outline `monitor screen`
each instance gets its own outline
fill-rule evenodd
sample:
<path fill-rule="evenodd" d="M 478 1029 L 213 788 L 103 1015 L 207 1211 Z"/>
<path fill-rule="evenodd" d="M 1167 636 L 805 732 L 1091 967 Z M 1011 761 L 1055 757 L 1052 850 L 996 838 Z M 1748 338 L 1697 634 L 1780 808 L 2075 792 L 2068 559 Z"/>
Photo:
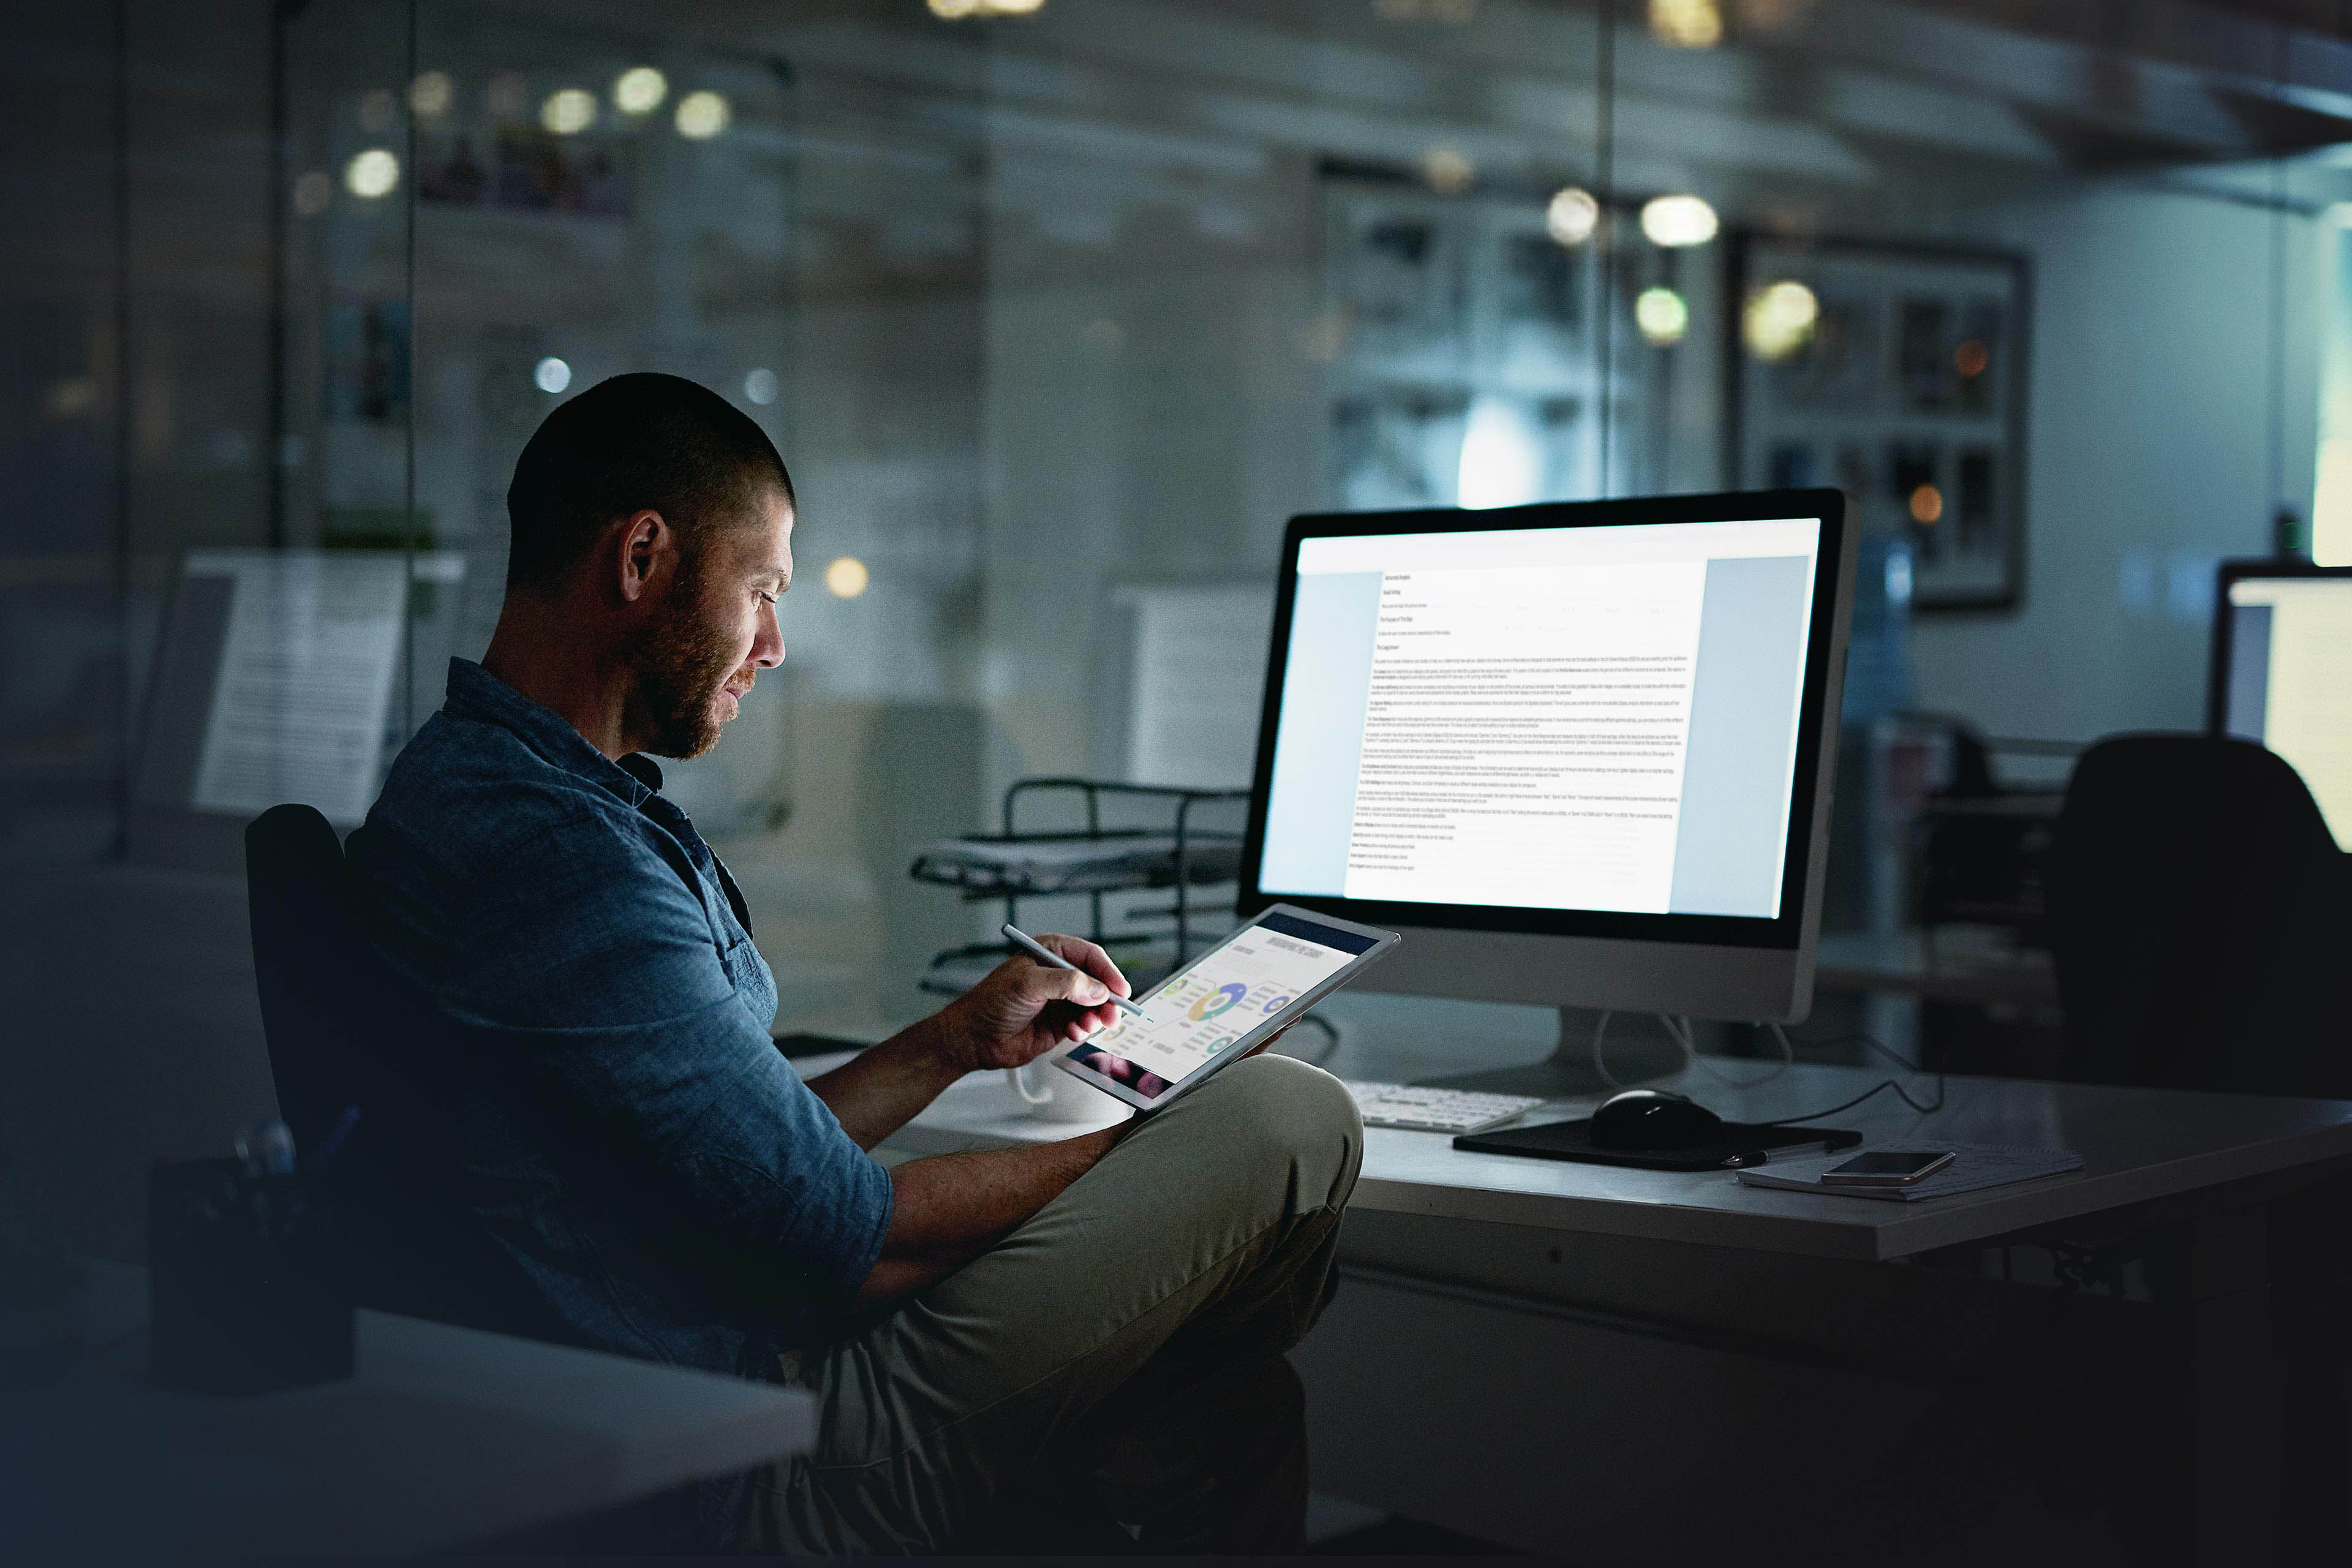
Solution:
<path fill-rule="evenodd" d="M 1517 509 L 1513 513 L 1413 513 L 1435 527 L 1376 517 L 1299 519 L 1289 546 L 1261 754 L 1255 895 L 1387 907 L 1392 918 L 1508 929 L 1629 934 L 1628 921 L 1675 938 L 1767 942 L 1768 921 L 1792 928 L 1811 798 L 1811 722 L 1820 715 L 1835 511 L 1829 515 L 1696 516 L 1655 522 L 1601 520 L 1673 508 L 1663 502 Z"/>
<path fill-rule="evenodd" d="M 2339 846 L 2352 849 L 2352 574 L 2284 573 L 2267 574 L 2224 571 L 2221 667 L 2215 674 L 2219 727 L 2222 732 L 2261 743 L 2294 766 L 2312 794 Z"/>

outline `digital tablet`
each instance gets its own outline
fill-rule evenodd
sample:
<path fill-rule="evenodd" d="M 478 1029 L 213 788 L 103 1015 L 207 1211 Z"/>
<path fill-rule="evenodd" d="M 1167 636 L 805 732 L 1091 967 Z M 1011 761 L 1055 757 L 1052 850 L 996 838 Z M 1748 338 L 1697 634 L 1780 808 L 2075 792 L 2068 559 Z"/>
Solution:
<path fill-rule="evenodd" d="M 1313 1004 L 1362 973 L 1401 940 L 1398 934 L 1276 903 L 1223 938 L 1205 954 L 1138 999 L 1149 1018 L 1128 1016 L 1050 1058 L 1065 1071 L 1141 1110 L 1157 1110 L 1300 1017 Z"/>

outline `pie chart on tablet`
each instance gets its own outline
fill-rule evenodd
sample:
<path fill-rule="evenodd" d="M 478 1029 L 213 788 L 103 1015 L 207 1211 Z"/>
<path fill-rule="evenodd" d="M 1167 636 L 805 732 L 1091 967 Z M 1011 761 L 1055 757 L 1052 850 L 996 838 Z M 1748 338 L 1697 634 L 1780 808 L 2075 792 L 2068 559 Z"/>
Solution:
<path fill-rule="evenodd" d="M 1242 983 L 1232 983 L 1202 997 L 1192 1005 L 1190 1016 L 1192 1020 L 1199 1021 L 1213 1018 L 1240 1004 L 1248 987 Z"/>

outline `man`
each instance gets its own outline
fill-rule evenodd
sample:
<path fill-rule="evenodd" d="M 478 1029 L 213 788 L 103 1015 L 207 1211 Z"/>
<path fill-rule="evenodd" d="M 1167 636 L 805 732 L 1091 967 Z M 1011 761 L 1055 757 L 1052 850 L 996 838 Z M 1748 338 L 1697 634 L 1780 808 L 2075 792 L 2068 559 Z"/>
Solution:
<path fill-rule="evenodd" d="M 791 582 L 795 494 L 775 448 L 746 416 L 701 386 L 667 375 L 613 378 L 555 409 L 523 450 L 508 499 L 513 533 L 506 602 L 483 662 L 452 661 L 447 703 L 406 746 L 349 851 L 377 942 L 443 1024 L 451 1071 L 496 1112 L 453 1129 L 469 1202 L 570 1333 L 607 1349 L 815 1389 L 823 1415 L 814 1454 L 703 1507 L 707 1542 L 845 1552 L 1101 1543 L 1060 1521 L 1115 1521 L 1144 1542 L 1177 1550 L 1272 1550 L 1298 1544 L 1305 1489 L 1299 1389 L 1281 1353 L 1307 1330 L 1328 1294 L 1336 1226 L 1357 1171 L 1361 1133 L 1349 1096 L 1328 1076 L 1282 1057 L 1241 1062 L 1149 1121 L 1042 1145 L 878 1165 L 867 1152 L 965 1072 L 1015 1066 L 1108 1023 L 1128 983 L 1098 947 L 1069 936 L 1044 938 L 1080 972 L 1013 960 L 939 1014 L 831 1073 L 803 1083 L 767 1037 L 777 996 L 732 879 L 660 788 L 650 754 L 688 758 L 710 748 L 756 678 L 784 658 L 775 607 Z"/>

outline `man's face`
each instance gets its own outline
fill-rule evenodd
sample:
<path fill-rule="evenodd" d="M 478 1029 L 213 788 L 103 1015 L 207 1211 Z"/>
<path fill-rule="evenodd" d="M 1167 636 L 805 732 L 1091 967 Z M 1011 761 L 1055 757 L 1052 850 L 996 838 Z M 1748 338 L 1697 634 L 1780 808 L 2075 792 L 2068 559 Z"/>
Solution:
<path fill-rule="evenodd" d="M 687 759 L 705 753 L 718 742 L 721 725 L 740 713 L 740 698 L 751 689 L 759 669 L 780 666 L 785 654 L 777 620 L 777 601 L 790 585 L 793 564 L 789 543 L 794 513 L 779 490 L 762 490 L 744 524 L 713 530 L 685 560 L 666 597 L 666 613 L 645 633 L 634 656 L 638 676 L 631 730 L 651 738 L 645 748 L 657 755 Z"/>

